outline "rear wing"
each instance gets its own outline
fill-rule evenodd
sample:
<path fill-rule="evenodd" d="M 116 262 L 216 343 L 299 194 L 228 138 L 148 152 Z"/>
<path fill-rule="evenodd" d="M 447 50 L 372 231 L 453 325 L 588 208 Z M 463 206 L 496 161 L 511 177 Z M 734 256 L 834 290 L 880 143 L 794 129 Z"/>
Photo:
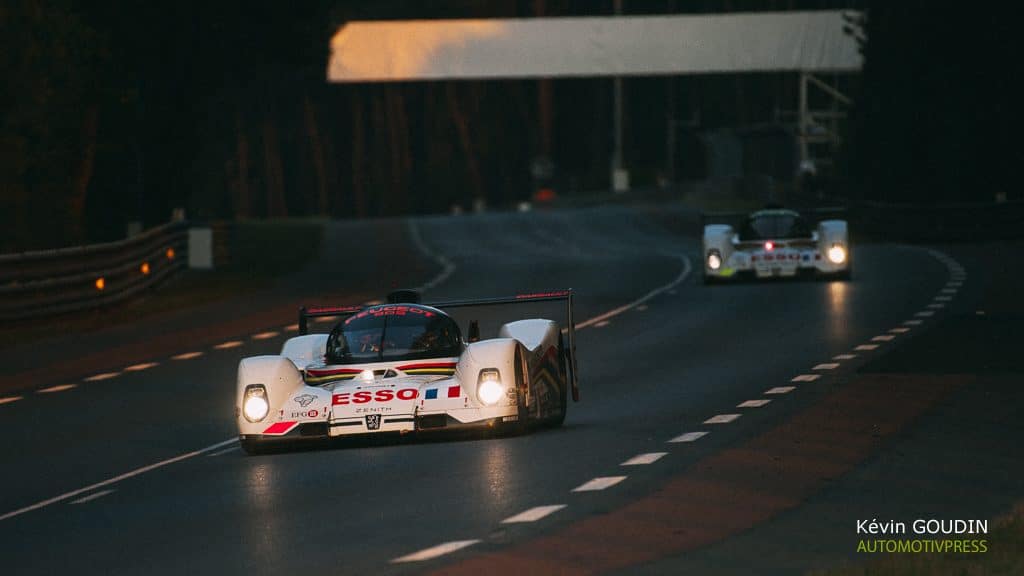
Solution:
<path fill-rule="evenodd" d="M 707 224 L 727 224 L 736 228 L 749 216 L 757 210 L 742 212 L 701 212 L 700 217 L 700 225 L 701 231 Z M 835 219 L 845 219 L 848 211 L 845 206 L 834 206 L 809 209 L 791 209 L 803 216 L 805 220 L 814 225 L 824 220 Z"/>
<path fill-rule="evenodd" d="M 565 302 L 567 314 L 567 325 L 565 332 L 568 338 L 567 361 L 573 400 L 579 401 L 578 371 L 576 356 L 574 310 L 574 294 L 572 289 L 567 289 L 523 294 L 507 297 L 443 301 L 422 304 L 443 310 L 451 308 L 491 306 L 558 301 Z M 299 335 L 308 334 L 308 323 L 311 318 L 341 316 L 350 316 L 370 306 L 361 306 L 315 307 L 301 307 L 299 313 Z"/>

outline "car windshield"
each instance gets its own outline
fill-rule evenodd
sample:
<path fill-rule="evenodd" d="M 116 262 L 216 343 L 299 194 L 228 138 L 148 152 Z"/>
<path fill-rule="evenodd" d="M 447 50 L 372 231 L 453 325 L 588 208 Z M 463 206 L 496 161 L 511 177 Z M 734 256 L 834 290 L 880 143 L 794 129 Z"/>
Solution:
<path fill-rule="evenodd" d="M 330 333 L 327 344 L 327 361 L 332 364 L 345 364 L 458 356 L 461 351 L 461 338 L 456 322 L 439 310 L 424 306 L 402 304 L 373 307 L 360 312 L 346 319 Z"/>
<path fill-rule="evenodd" d="M 810 228 L 804 219 L 794 212 L 766 213 L 755 214 L 746 220 L 740 231 L 740 241 L 751 241 L 773 239 L 808 238 L 812 236 Z"/>

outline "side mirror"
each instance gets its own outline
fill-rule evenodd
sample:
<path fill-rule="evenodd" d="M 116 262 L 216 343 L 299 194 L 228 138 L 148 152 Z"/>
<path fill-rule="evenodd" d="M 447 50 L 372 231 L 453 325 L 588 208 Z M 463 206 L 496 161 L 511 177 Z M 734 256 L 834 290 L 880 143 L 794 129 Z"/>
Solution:
<path fill-rule="evenodd" d="M 480 333 L 479 324 L 477 320 L 472 320 L 469 324 L 467 337 L 467 341 L 470 343 L 476 342 L 480 340 Z"/>

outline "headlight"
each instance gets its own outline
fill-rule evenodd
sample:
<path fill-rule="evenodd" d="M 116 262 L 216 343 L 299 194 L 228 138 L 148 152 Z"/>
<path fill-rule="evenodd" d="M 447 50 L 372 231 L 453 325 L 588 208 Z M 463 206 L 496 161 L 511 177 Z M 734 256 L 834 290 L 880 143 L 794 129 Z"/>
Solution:
<path fill-rule="evenodd" d="M 707 259 L 707 264 L 708 268 L 712 270 L 719 270 L 722 264 L 720 253 L 716 250 L 712 250 L 708 252 Z"/>
<path fill-rule="evenodd" d="M 480 371 L 478 381 L 478 387 L 477 391 L 479 400 L 486 405 L 493 405 L 501 399 L 505 392 L 504 387 L 501 382 L 500 375 L 497 369 L 489 368 Z"/>
<path fill-rule="evenodd" d="M 269 411 L 269 404 L 265 388 L 262 384 L 246 386 L 243 402 L 243 414 L 248 421 L 253 422 L 258 422 L 264 419 L 267 415 Z"/>
<path fill-rule="evenodd" d="M 843 246 L 837 243 L 832 245 L 832 246 L 828 251 L 827 255 L 830 261 L 835 264 L 842 264 L 846 259 L 846 251 Z"/>

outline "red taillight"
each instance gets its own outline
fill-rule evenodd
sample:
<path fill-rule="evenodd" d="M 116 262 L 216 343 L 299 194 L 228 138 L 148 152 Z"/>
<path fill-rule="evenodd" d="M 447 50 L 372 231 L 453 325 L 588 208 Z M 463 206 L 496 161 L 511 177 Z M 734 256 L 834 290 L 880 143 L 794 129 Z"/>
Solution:
<path fill-rule="evenodd" d="M 771 251 L 775 248 L 774 243 L 769 241 L 770 242 L 765 242 L 764 247 L 766 251 Z"/>

